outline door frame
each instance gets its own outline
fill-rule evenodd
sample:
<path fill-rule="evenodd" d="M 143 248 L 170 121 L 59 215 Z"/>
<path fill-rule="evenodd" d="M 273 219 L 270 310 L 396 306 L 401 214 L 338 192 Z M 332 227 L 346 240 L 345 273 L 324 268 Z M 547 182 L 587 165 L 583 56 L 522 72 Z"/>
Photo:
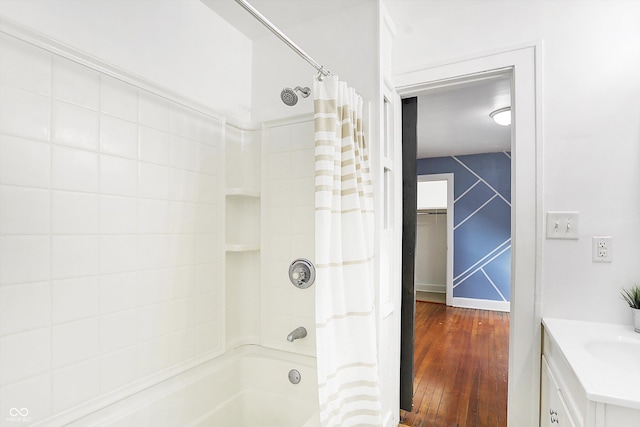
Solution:
<path fill-rule="evenodd" d="M 395 76 L 396 90 L 402 98 L 418 96 L 424 90 L 458 84 L 475 79 L 489 78 L 499 72 L 511 70 L 512 142 L 512 249 L 511 306 L 509 352 L 508 407 L 508 426 L 534 427 L 539 425 L 540 360 L 541 348 L 541 285 L 543 212 L 542 207 L 542 167 L 541 80 L 541 43 L 537 42 L 426 67 Z M 404 351 L 409 343 L 404 342 L 400 344 Z"/>
<path fill-rule="evenodd" d="M 453 257 L 454 241 L 453 237 L 454 201 L 454 173 L 445 173 L 441 174 L 425 174 L 417 175 L 417 182 L 440 181 L 447 181 L 447 209 L 446 240 L 447 249 L 446 256 L 446 305 L 453 306 Z"/>

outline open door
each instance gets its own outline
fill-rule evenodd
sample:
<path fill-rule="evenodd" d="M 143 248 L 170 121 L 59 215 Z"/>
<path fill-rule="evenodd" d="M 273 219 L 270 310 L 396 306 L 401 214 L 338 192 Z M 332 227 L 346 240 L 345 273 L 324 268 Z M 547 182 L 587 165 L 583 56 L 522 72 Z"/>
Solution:
<path fill-rule="evenodd" d="M 400 408 L 406 411 L 411 411 L 413 404 L 414 356 L 415 292 L 414 276 L 415 270 L 416 227 L 417 215 L 417 178 L 416 169 L 417 147 L 417 97 L 402 99 L 402 135 L 403 179 L 403 217 L 402 240 L 402 304 L 401 325 Z"/>

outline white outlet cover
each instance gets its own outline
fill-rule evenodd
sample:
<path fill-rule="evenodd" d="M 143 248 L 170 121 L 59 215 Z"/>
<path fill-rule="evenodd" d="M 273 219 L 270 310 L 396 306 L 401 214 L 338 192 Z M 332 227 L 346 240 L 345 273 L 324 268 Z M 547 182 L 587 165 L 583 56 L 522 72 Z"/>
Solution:
<path fill-rule="evenodd" d="M 612 236 L 593 236 L 592 241 L 592 258 L 593 262 L 612 262 Z"/>

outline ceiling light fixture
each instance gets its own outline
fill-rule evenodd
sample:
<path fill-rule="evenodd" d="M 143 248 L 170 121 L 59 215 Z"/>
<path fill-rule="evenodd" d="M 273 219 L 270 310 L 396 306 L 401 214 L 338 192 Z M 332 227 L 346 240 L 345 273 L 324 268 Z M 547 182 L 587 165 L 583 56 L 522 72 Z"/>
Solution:
<path fill-rule="evenodd" d="M 509 126 L 511 123 L 511 111 L 510 107 L 504 107 L 494 111 L 489 114 L 492 119 L 498 124 L 504 126 Z"/>

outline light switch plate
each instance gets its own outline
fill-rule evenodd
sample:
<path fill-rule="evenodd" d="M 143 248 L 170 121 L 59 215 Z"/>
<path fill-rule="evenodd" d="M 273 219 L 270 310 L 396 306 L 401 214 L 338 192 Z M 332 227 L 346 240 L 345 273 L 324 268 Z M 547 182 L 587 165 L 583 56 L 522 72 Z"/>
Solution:
<path fill-rule="evenodd" d="M 572 239 L 574 240 L 579 238 L 579 212 L 575 211 L 548 211 L 546 215 L 546 237 L 549 239 Z"/>

